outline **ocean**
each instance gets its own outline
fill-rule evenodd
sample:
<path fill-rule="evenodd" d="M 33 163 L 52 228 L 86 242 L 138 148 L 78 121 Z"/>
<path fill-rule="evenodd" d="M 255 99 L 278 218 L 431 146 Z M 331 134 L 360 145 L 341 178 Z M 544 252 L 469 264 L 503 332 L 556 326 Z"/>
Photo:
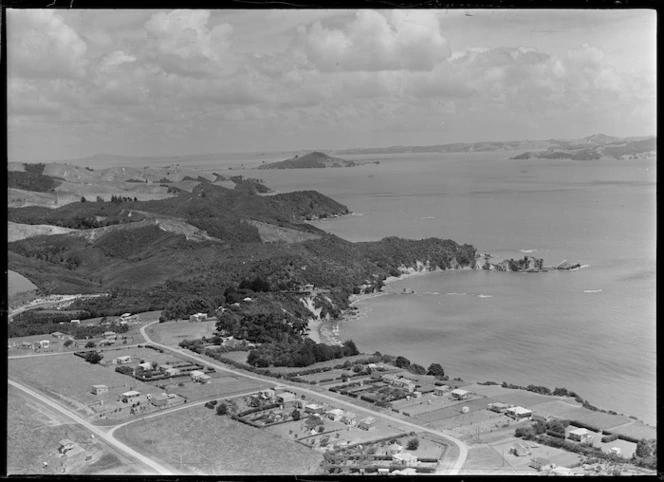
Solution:
<path fill-rule="evenodd" d="M 269 187 L 282 191 L 317 190 L 348 206 L 354 214 L 315 224 L 349 241 L 375 240 L 394 235 L 414 239 L 440 237 L 474 245 L 480 253 L 488 253 L 499 259 L 529 255 L 544 258 L 545 266 L 567 261 L 585 266 L 573 272 L 509 273 L 477 271 L 446 271 L 410 277 L 388 284 L 383 295 L 358 302 L 361 317 L 338 324 L 341 339 L 353 339 L 362 351 L 401 355 L 418 364 L 441 363 L 448 375 L 470 381 L 491 381 L 569 388 L 598 407 L 637 417 L 653 426 L 656 422 L 655 262 L 656 256 L 656 160 L 508 160 L 515 152 L 371 155 L 346 158 L 380 162 L 353 168 L 290 170 L 243 170 L 242 175 L 262 178 Z M 401 294 L 404 288 L 414 290 L 415 294 Z"/>

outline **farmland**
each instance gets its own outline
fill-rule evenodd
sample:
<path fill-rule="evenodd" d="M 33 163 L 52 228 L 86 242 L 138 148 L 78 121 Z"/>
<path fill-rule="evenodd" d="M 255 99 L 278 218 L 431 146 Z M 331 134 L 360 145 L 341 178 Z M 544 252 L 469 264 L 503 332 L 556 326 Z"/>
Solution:
<path fill-rule="evenodd" d="M 264 430 L 254 428 L 233 420 L 226 416 L 216 416 L 213 411 L 200 406 L 151 419 L 141 420 L 131 424 L 117 434 L 118 438 L 132 447 L 151 456 L 160 462 L 174 466 L 180 471 L 196 474 L 219 475 L 313 474 L 323 458 L 320 454 L 296 442 L 283 439 Z"/>
<path fill-rule="evenodd" d="M 156 324 L 147 329 L 148 335 L 157 342 L 165 345 L 177 347 L 180 341 L 187 339 L 199 339 L 203 337 L 209 337 L 213 335 L 216 330 L 216 321 L 195 322 L 183 321 L 169 321 L 162 323 Z"/>
<path fill-rule="evenodd" d="M 221 397 L 243 393 L 253 390 L 258 390 L 260 387 L 265 388 L 269 388 L 269 383 L 265 383 L 261 384 L 256 381 L 232 375 L 218 374 L 211 374 L 211 381 L 207 384 L 203 384 L 191 381 L 189 377 L 177 377 L 172 379 L 150 383 L 156 387 L 163 387 L 168 393 L 175 393 L 185 398 L 190 401 L 196 401 L 208 399 L 216 397 Z"/>
<path fill-rule="evenodd" d="M 7 418 L 8 427 L 7 454 L 7 474 L 91 474 L 110 469 L 115 473 L 139 473 L 128 465 L 125 459 L 100 441 L 90 438 L 88 433 L 84 428 L 72 423 L 57 413 L 38 403 L 15 388 L 10 386 L 8 390 L 7 409 L 13 415 Z M 76 455 L 66 457 L 58 454 L 59 440 L 68 439 L 78 444 L 84 451 Z"/>

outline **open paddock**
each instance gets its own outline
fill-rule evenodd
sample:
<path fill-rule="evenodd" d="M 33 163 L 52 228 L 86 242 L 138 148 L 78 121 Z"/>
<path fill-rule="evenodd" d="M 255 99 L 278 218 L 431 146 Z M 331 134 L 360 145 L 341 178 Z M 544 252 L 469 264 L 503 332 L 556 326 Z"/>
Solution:
<path fill-rule="evenodd" d="M 506 461 L 522 472 L 536 472 L 535 469 L 529 468 L 528 465 L 533 458 L 540 457 L 547 459 L 558 466 L 570 467 L 581 462 L 581 456 L 558 448 L 555 448 L 540 444 L 536 444 L 514 437 L 510 437 L 496 443 L 490 445 L 499 454 L 504 453 Z M 517 443 L 526 446 L 531 454 L 520 457 L 509 453 L 511 447 L 515 446 Z M 536 448 L 532 445 L 538 445 Z"/>
<path fill-rule="evenodd" d="M 640 439 L 642 438 L 649 439 L 657 438 L 657 429 L 653 427 L 646 425 L 642 422 L 638 421 L 635 421 L 619 427 L 611 428 L 611 432 L 619 435 L 623 435 Z"/>
<path fill-rule="evenodd" d="M 118 401 L 121 393 L 131 390 L 136 390 L 140 392 L 144 402 L 147 394 L 156 395 L 162 393 L 160 389 L 113 371 L 112 369 L 99 365 L 93 365 L 74 355 L 53 357 L 38 357 L 8 360 L 10 378 L 35 388 L 49 395 L 54 395 L 62 402 L 81 415 L 98 419 L 104 413 L 114 410 L 118 407 L 124 409 L 120 412 L 116 412 L 113 416 L 119 419 L 130 416 L 128 412 L 129 405 Z M 92 386 L 98 384 L 108 385 L 108 392 L 100 395 L 92 395 L 91 390 Z"/>
<path fill-rule="evenodd" d="M 419 399 L 411 397 L 410 400 L 403 399 L 392 402 L 392 407 L 408 413 L 413 416 L 442 409 L 460 404 L 464 404 L 465 401 L 460 401 L 455 399 L 451 399 L 449 395 L 439 396 L 431 394 L 425 394 Z M 484 407 L 486 407 L 486 403 L 482 402 Z M 470 399 L 468 402 L 472 402 Z"/>
<path fill-rule="evenodd" d="M 147 330 L 148 335 L 156 342 L 169 346 L 177 347 L 180 342 L 185 339 L 190 340 L 213 336 L 216 329 L 216 321 L 192 322 L 186 321 L 168 321 L 150 326 Z"/>
<path fill-rule="evenodd" d="M 341 380 L 342 375 L 348 371 L 344 369 L 332 369 L 334 370 L 306 375 L 301 376 L 302 379 L 308 382 L 314 381 L 317 382 L 321 382 L 321 380 L 327 380 L 332 379 L 332 381 L 323 383 L 336 384 L 342 383 Z M 356 381 L 360 379 L 365 379 L 361 377 L 349 379 L 349 382 Z"/>
<path fill-rule="evenodd" d="M 192 401 L 196 401 L 208 399 L 215 397 L 224 397 L 241 394 L 254 390 L 257 391 L 261 388 L 270 388 L 269 383 L 263 383 L 235 375 L 215 374 L 210 373 L 211 379 L 210 383 L 204 384 L 193 382 L 189 376 L 181 376 L 149 383 L 154 386 L 165 386 L 168 392 L 175 393 Z"/>
<path fill-rule="evenodd" d="M 118 347 L 97 349 L 106 356 L 102 363 L 107 364 L 111 364 L 112 360 L 122 356 L 131 356 L 131 362 L 125 365 L 135 368 L 142 360 L 151 363 L 156 362 L 157 364 L 180 363 L 188 362 L 187 361 L 167 351 L 161 352 L 143 347 L 123 347 Z M 110 365 L 113 369 L 118 365 Z"/>
<path fill-rule="evenodd" d="M 215 475 L 265 475 L 314 474 L 322 460 L 322 455 L 296 442 L 272 434 L 266 429 L 258 429 L 233 420 L 226 416 L 217 416 L 213 411 L 202 406 L 198 406 L 149 419 L 138 420 L 117 432 L 116 437 L 140 452 L 160 462 L 174 467 L 181 473 Z"/>
<path fill-rule="evenodd" d="M 231 351 L 233 352 L 229 352 L 221 354 L 224 358 L 227 358 L 239 363 L 246 363 L 247 359 L 248 356 L 250 352 L 248 351 Z"/>
<path fill-rule="evenodd" d="M 454 417 L 461 415 L 469 416 L 477 412 L 484 411 L 489 412 L 486 409 L 486 399 L 477 399 L 475 400 L 454 400 L 454 403 L 442 408 L 422 413 L 416 416 L 417 419 L 425 423 L 427 423 Z M 461 410 L 463 407 L 468 407 L 471 411 L 467 414 L 462 414 Z M 407 409 L 405 411 L 409 413 Z"/>
<path fill-rule="evenodd" d="M 461 475 L 489 475 L 493 476 L 500 475 L 514 475 L 515 471 L 503 458 L 500 452 L 496 452 L 491 446 L 484 444 L 476 447 L 473 447 L 469 450 L 467 459 L 459 473 Z"/>
<path fill-rule="evenodd" d="M 347 361 L 353 362 L 369 358 L 372 355 L 360 354 L 359 355 L 349 356 L 337 359 L 334 359 L 322 362 L 315 363 L 306 367 L 270 367 L 269 371 L 274 374 L 293 374 L 318 368 L 327 367 L 333 367 L 337 365 L 345 363 Z"/>
<path fill-rule="evenodd" d="M 602 430 L 629 422 L 630 418 L 620 415 L 614 415 L 586 409 L 574 401 L 570 400 L 553 400 L 545 403 L 541 403 L 530 408 L 537 414 L 544 416 L 550 416 L 563 419 L 574 420 L 596 427 Z"/>

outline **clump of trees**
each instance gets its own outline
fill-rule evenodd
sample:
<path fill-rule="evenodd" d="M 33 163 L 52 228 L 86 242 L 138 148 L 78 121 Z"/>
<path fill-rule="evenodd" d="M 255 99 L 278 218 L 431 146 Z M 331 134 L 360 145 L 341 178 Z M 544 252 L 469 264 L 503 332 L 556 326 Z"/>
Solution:
<path fill-rule="evenodd" d="M 406 449 L 412 451 L 416 450 L 419 448 L 420 442 L 418 438 L 412 438 L 407 442 Z"/>
<path fill-rule="evenodd" d="M 103 359 L 103 355 L 95 351 L 91 351 L 86 354 L 84 358 L 86 362 L 88 362 L 92 364 L 97 364 Z"/>
<path fill-rule="evenodd" d="M 281 340 L 263 344 L 249 353 L 247 363 L 254 366 L 264 368 L 271 366 L 286 366 L 305 367 L 315 363 L 360 354 L 353 340 L 346 340 L 342 346 L 333 346 L 315 342 L 308 338 L 302 340 L 292 337 L 288 337 Z"/>

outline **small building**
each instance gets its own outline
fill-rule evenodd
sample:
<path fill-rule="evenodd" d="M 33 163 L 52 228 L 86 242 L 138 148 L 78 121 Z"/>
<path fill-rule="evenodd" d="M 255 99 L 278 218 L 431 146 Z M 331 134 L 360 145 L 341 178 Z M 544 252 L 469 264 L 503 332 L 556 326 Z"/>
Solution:
<path fill-rule="evenodd" d="M 541 457 L 536 457 L 532 459 L 529 465 L 529 466 L 537 470 L 538 471 L 542 471 L 548 468 L 553 468 L 551 463 L 548 459 Z"/>
<path fill-rule="evenodd" d="M 205 374 L 204 374 L 195 379 L 195 381 L 202 384 L 207 384 L 211 383 L 211 378 L 209 375 Z"/>
<path fill-rule="evenodd" d="M 276 393 L 276 398 L 278 402 L 283 404 L 285 403 L 294 401 L 296 399 L 296 395 L 294 393 L 286 391 Z"/>
<path fill-rule="evenodd" d="M 462 406 L 461 413 L 466 414 L 470 412 L 470 408 L 468 406 L 464 406 L 463 408 Z"/>
<path fill-rule="evenodd" d="M 144 370 L 151 370 L 152 368 L 152 364 L 149 362 L 142 362 L 144 363 L 139 363 L 138 367 L 142 368 Z"/>
<path fill-rule="evenodd" d="M 515 419 L 519 420 L 529 418 L 532 416 L 532 411 L 520 406 L 512 407 L 505 410 L 505 413 Z"/>
<path fill-rule="evenodd" d="M 264 389 L 266 390 L 262 390 L 259 392 L 261 397 L 265 399 L 271 400 L 275 398 L 275 393 L 274 389 Z"/>
<path fill-rule="evenodd" d="M 565 476 L 571 476 L 573 475 L 573 471 L 569 468 L 561 466 L 557 466 L 551 470 L 550 475 Z"/>
<path fill-rule="evenodd" d="M 131 313 L 125 313 L 120 316 L 122 319 L 129 318 L 131 315 Z"/>
<path fill-rule="evenodd" d="M 53 335 L 52 336 L 59 339 L 63 339 L 65 336 L 65 334 L 61 332 L 55 332 L 51 334 Z"/>
<path fill-rule="evenodd" d="M 456 399 L 461 400 L 469 398 L 470 394 L 471 393 L 467 391 L 462 389 L 457 388 L 457 389 L 451 391 L 451 396 Z"/>
<path fill-rule="evenodd" d="M 158 395 L 150 397 L 150 403 L 155 406 L 158 407 L 165 407 L 169 405 L 171 400 L 167 397 L 169 396 L 161 395 Z"/>
<path fill-rule="evenodd" d="M 584 428 L 577 428 L 569 432 L 568 437 L 571 440 L 581 442 L 592 442 L 594 438 L 591 432 Z"/>
<path fill-rule="evenodd" d="M 304 405 L 304 411 L 307 413 L 312 414 L 321 415 L 325 413 L 325 409 L 324 406 L 318 404 L 312 403 L 314 404 L 308 404 Z"/>
<path fill-rule="evenodd" d="M 140 396 L 140 392 L 134 390 L 130 390 L 132 391 L 125 392 L 121 394 L 121 400 L 125 403 L 126 403 L 135 399 L 139 397 Z"/>
<path fill-rule="evenodd" d="M 28 342 L 21 342 L 18 346 L 19 349 L 29 349 L 33 348 L 33 344 Z"/>
<path fill-rule="evenodd" d="M 115 332 L 111 331 L 108 331 L 103 333 L 104 338 L 114 340 L 117 338 L 117 334 Z"/>
<path fill-rule="evenodd" d="M 189 319 L 190 322 L 202 322 L 207 320 L 207 314 L 203 313 L 198 313 L 191 315 Z"/>
<path fill-rule="evenodd" d="M 62 454 L 66 454 L 68 451 L 73 450 L 77 447 L 77 444 L 69 439 L 63 439 L 59 441 L 58 452 Z"/>
<path fill-rule="evenodd" d="M 330 420 L 335 421 L 340 421 L 343 416 L 344 412 L 342 409 L 334 408 L 336 409 L 327 410 L 326 415 Z"/>
<path fill-rule="evenodd" d="M 354 426 L 357 422 L 357 417 L 355 413 L 350 411 L 344 411 L 344 413 L 341 420 L 342 422 L 349 426 Z"/>
<path fill-rule="evenodd" d="M 179 369 L 174 367 L 171 367 L 165 370 L 165 374 L 172 377 L 172 376 L 176 376 L 180 374 L 180 370 Z"/>
<path fill-rule="evenodd" d="M 111 339 L 104 339 L 99 342 L 99 346 L 108 346 L 113 345 L 117 342 L 115 340 Z"/>
<path fill-rule="evenodd" d="M 194 381 L 201 376 L 204 375 L 204 372 L 200 370 L 194 370 L 189 373 L 189 374 L 192 380 Z"/>
<path fill-rule="evenodd" d="M 495 403 L 490 403 L 487 405 L 487 409 L 494 412 L 498 413 L 502 413 L 506 410 L 510 408 L 511 407 L 507 404 L 500 402 L 493 402 Z"/>
<path fill-rule="evenodd" d="M 621 455 L 621 448 L 617 447 L 612 447 L 609 451 L 609 453 L 616 455 Z"/>
<path fill-rule="evenodd" d="M 41 348 L 45 349 L 50 348 L 50 341 L 48 340 L 43 340 L 39 341 L 39 348 Z"/>
<path fill-rule="evenodd" d="M 378 475 L 389 475 L 389 468 L 379 467 L 377 470 Z"/>
<path fill-rule="evenodd" d="M 422 397 L 422 393 L 418 391 L 415 391 L 411 393 L 415 399 L 418 399 Z"/>
<path fill-rule="evenodd" d="M 108 392 L 108 388 L 106 385 L 100 384 L 98 385 L 92 385 L 92 388 L 91 393 L 95 395 L 99 395 Z"/>
<path fill-rule="evenodd" d="M 399 465 L 406 466 L 410 466 L 417 465 L 417 458 L 414 454 L 407 452 L 403 452 L 392 455 L 392 462 Z"/>
<path fill-rule="evenodd" d="M 76 319 L 72 320 L 71 319 L 70 324 L 80 324 L 80 320 Z"/>
<path fill-rule="evenodd" d="M 168 364 L 161 364 L 159 365 L 158 366 L 158 370 L 163 373 L 165 373 L 171 366 Z"/>
<path fill-rule="evenodd" d="M 120 356 L 116 358 L 116 363 L 119 365 L 131 363 L 131 356 L 127 355 L 125 356 Z"/>
<path fill-rule="evenodd" d="M 358 427 L 364 430 L 370 430 L 374 428 L 375 428 L 376 421 L 375 418 L 371 417 L 367 417 L 363 419 L 361 419 L 358 423 Z"/>
<path fill-rule="evenodd" d="M 510 448 L 510 453 L 511 453 L 516 456 L 521 457 L 526 456 L 531 454 L 530 450 L 525 446 L 519 443 L 516 444 Z"/>

